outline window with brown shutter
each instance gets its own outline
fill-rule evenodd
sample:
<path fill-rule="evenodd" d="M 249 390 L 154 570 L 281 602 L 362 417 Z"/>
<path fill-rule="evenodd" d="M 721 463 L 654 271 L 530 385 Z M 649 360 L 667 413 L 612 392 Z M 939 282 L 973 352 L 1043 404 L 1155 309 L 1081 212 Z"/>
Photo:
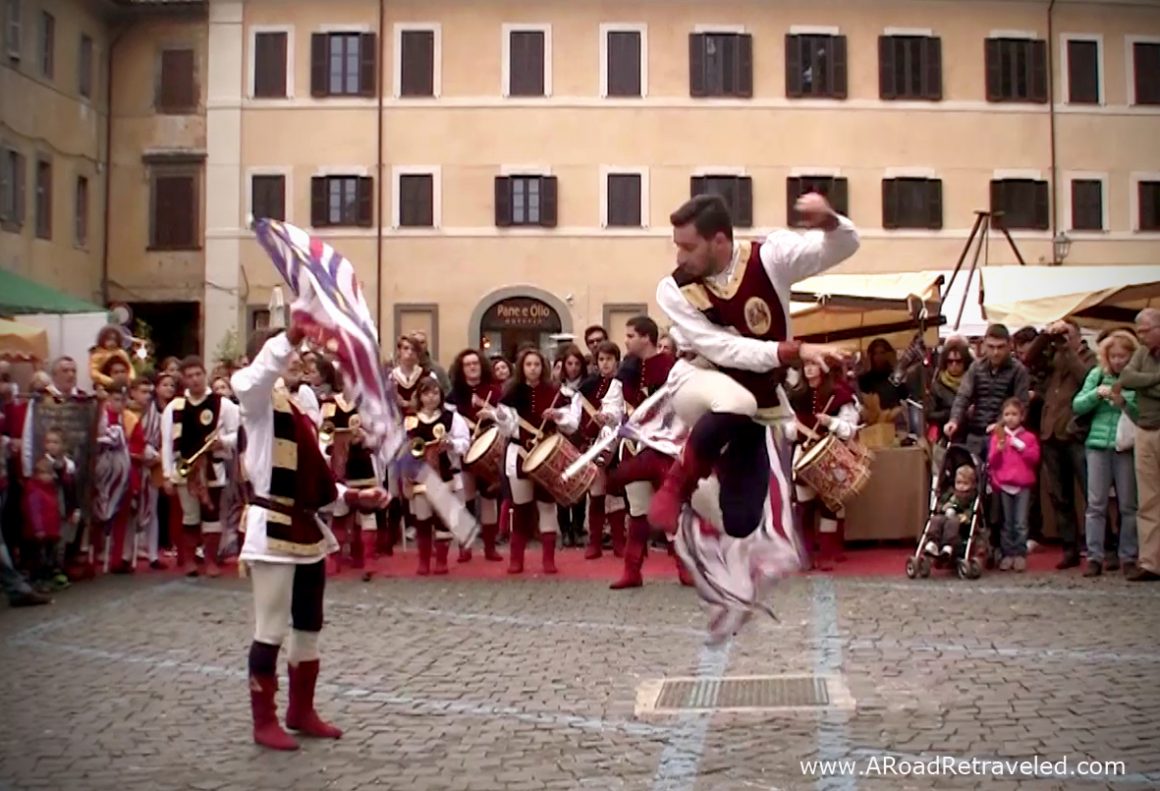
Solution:
<path fill-rule="evenodd" d="M 430 174 L 405 174 L 399 176 L 399 227 L 434 227 L 434 177 Z"/>
<path fill-rule="evenodd" d="M 186 172 L 174 172 L 158 168 L 152 176 L 151 215 L 149 249 L 154 250 L 199 250 L 199 209 L 197 201 L 197 175 Z"/>
<path fill-rule="evenodd" d="M 716 194 L 723 198 L 730 211 L 734 226 L 744 228 L 753 227 L 753 199 L 752 178 L 745 176 L 704 175 L 691 177 L 691 196 L 706 194 Z"/>
<path fill-rule="evenodd" d="M 896 178 L 882 180 L 882 218 L 883 228 L 891 229 L 906 228 L 941 229 L 943 224 L 942 209 L 942 181 L 937 179 L 917 178 Z"/>
<path fill-rule="evenodd" d="M 607 203 L 606 221 L 607 227 L 642 227 L 642 178 L 640 174 L 608 174 L 606 188 Z"/>
<path fill-rule="evenodd" d="M 288 33 L 279 31 L 257 32 L 254 37 L 254 77 L 253 94 L 255 98 L 286 98 L 287 91 Z"/>
<path fill-rule="evenodd" d="M 1095 231 L 1104 230 L 1103 215 L 1103 185 L 1101 180 L 1074 179 L 1071 183 L 1071 229 L 1076 230 L 1082 230 Z"/>
<path fill-rule="evenodd" d="M 826 198 L 836 213 L 848 217 L 848 183 L 847 178 L 827 176 L 798 176 L 787 178 L 787 224 L 791 227 L 800 227 L 801 220 L 794 208 L 798 198 L 809 193 L 818 193 Z"/>
<path fill-rule="evenodd" d="M 194 51 L 190 49 L 168 49 L 161 52 L 160 61 L 160 72 L 156 104 L 158 112 L 165 114 L 187 114 L 197 108 L 197 102 L 194 73 L 195 69 Z"/>
<path fill-rule="evenodd" d="M 75 198 L 75 244 L 83 248 L 88 244 L 89 214 L 89 180 L 83 176 L 78 176 L 76 181 Z"/>
<path fill-rule="evenodd" d="M 753 94 L 753 42 L 751 34 L 719 33 L 690 33 L 690 95 L 694 97 L 727 97 L 750 98 Z"/>
<path fill-rule="evenodd" d="M 368 177 L 350 176 L 325 176 L 311 178 L 311 226 L 316 227 L 333 227 L 352 226 L 369 227 L 373 226 L 374 180 Z"/>
<path fill-rule="evenodd" d="M 498 227 L 525 226 L 555 227 L 557 223 L 558 201 L 558 188 L 556 176 L 502 176 L 495 179 L 495 222 Z"/>
<path fill-rule="evenodd" d="M 311 94 L 316 97 L 335 96 L 374 96 L 376 91 L 376 70 L 377 66 L 376 37 L 374 33 L 338 33 L 312 33 L 311 44 Z"/>
<path fill-rule="evenodd" d="M 637 31 L 608 31 L 606 42 L 606 68 L 607 78 L 606 95 L 610 97 L 640 97 L 642 93 L 642 50 L 641 33 Z"/>
<path fill-rule="evenodd" d="M 25 214 L 26 190 L 25 190 L 27 159 L 14 149 L 0 149 L 2 156 L 0 160 L 0 227 L 17 232 L 23 225 Z"/>
<path fill-rule="evenodd" d="M 846 37 L 841 35 L 800 35 L 788 34 L 786 38 L 786 96 L 792 98 L 830 98 L 845 99 L 847 95 L 847 46 Z"/>
<path fill-rule="evenodd" d="M 938 37 L 916 36 L 879 36 L 879 68 L 880 98 L 887 100 L 942 100 L 941 50 L 941 41 Z"/>
<path fill-rule="evenodd" d="M 403 30 L 401 34 L 400 73 L 400 95 L 404 97 L 433 97 L 435 93 L 435 33 L 431 30 Z"/>
<path fill-rule="evenodd" d="M 1133 47 L 1135 105 L 1160 105 L 1160 43 L 1154 43 L 1134 42 Z"/>
<path fill-rule="evenodd" d="M 53 15 L 47 12 L 42 12 L 40 31 L 40 63 L 42 76 L 50 80 L 54 77 L 55 41 L 55 19 Z"/>
<path fill-rule="evenodd" d="M 1050 225 L 1048 185 L 1046 181 L 1026 179 L 991 180 L 990 191 L 990 207 L 997 223 L 1008 229 L 1048 230 Z"/>
<path fill-rule="evenodd" d="M 87 35 L 81 34 L 78 64 L 78 93 L 85 98 L 92 98 L 93 86 L 92 82 L 93 68 L 93 40 Z"/>
<path fill-rule="evenodd" d="M 1047 103 L 1047 55 L 1046 42 L 1042 40 L 995 38 L 985 39 L 986 99 L 991 102 L 1016 102 Z"/>
<path fill-rule="evenodd" d="M 52 239 L 52 218 L 53 194 L 52 165 L 49 161 L 41 159 L 36 162 L 35 225 L 35 232 L 37 237 L 43 239 Z"/>
<path fill-rule="evenodd" d="M 285 200 L 286 179 L 284 175 L 276 174 L 265 174 L 251 176 L 251 211 L 255 219 L 272 219 L 282 221 L 286 221 Z"/>
<path fill-rule="evenodd" d="M 1138 227 L 1140 231 L 1160 231 L 1160 181 L 1140 181 L 1138 185 L 1138 202 L 1139 208 Z"/>
<path fill-rule="evenodd" d="M 1099 81 L 1098 42 L 1086 40 L 1067 40 L 1068 102 L 1074 104 L 1098 104 L 1100 100 Z"/>
<path fill-rule="evenodd" d="M 545 95 L 545 33 L 541 31 L 510 31 L 509 36 L 509 96 L 521 96 L 536 97 Z"/>
<path fill-rule="evenodd" d="M 3 33 L 5 51 L 11 60 L 18 61 L 21 57 L 23 34 L 22 11 L 21 0 L 6 0 L 4 7 L 4 28 Z"/>

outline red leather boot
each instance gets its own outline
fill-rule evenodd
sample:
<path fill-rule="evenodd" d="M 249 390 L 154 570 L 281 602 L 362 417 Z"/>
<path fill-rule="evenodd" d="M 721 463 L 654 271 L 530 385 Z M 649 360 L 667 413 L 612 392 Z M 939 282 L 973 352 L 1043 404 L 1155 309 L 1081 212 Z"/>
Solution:
<path fill-rule="evenodd" d="M 221 532 L 203 532 L 203 538 L 205 561 L 207 572 L 207 576 L 211 578 L 218 578 L 221 574 L 221 568 L 219 564 L 218 555 L 220 547 L 221 536 Z"/>
<path fill-rule="evenodd" d="M 543 572 L 546 574 L 557 574 L 558 572 L 555 562 L 555 555 L 557 540 L 557 533 L 541 533 L 540 538 L 542 549 L 542 560 Z"/>
<path fill-rule="evenodd" d="M 416 527 L 416 541 L 418 552 L 418 562 L 417 575 L 426 576 L 432 572 L 430 567 L 433 545 L 433 531 L 431 526 L 427 521 L 419 523 Z"/>
<path fill-rule="evenodd" d="M 337 739 L 342 736 L 342 730 L 322 720 L 314 708 L 314 695 L 320 668 L 320 660 L 316 659 L 289 665 L 290 688 L 286 722 L 288 728 L 309 737 Z"/>
<path fill-rule="evenodd" d="M 487 561 L 502 561 L 503 557 L 497 552 L 496 545 L 498 534 L 498 525 L 494 524 L 488 525 L 486 524 L 481 526 L 481 535 L 484 547 L 484 556 Z"/>
<path fill-rule="evenodd" d="M 602 496 L 589 497 L 588 510 L 588 541 L 585 553 L 585 560 L 597 559 L 602 556 L 603 529 L 605 518 L 605 504 L 606 498 Z"/>
<path fill-rule="evenodd" d="M 672 535 L 677 532 L 682 507 L 691 497 L 701 479 L 708 477 L 712 469 L 711 463 L 697 457 L 691 444 L 686 444 L 681 455 L 671 466 L 666 474 L 661 487 L 654 496 L 651 502 L 648 515 L 648 523 Z"/>
<path fill-rule="evenodd" d="M 627 541 L 624 556 L 624 567 L 621 577 L 610 585 L 610 589 L 615 590 L 639 587 L 643 586 L 642 569 L 644 560 L 647 555 L 647 544 L 651 530 L 648 521 L 643 517 L 629 517 L 629 525 Z"/>
<path fill-rule="evenodd" d="M 445 575 L 449 573 L 448 564 L 448 560 L 451 542 L 451 539 L 437 539 L 434 543 L 435 566 L 433 572 L 436 575 Z"/>
<path fill-rule="evenodd" d="M 251 675 L 249 679 L 253 722 L 253 738 L 255 743 L 273 750 L 291 751 L 299 749 L 299 745 L 282 727 L 277 717 L 275 696 L 278 688 L 276 677 Z"/>
<path fill-rule="evenodd" d="M 510 516 L 511 526 L 509 570 L 507 570 L 509 574 L 521 574 L 524 570 L 524 558 L 528 533 L 532 525 L 530 509 L 534 509 L 534 504 L 512 505 Z"/>
<path fill-rule="evenodd" d="M 620 509 L 607 515 L 607 519 L 610 527 L 610 531 L 614 556 L 618 558 L 623 558 L 625 553 L 626 537 L 626 531 L 625 522 L 627 513 L 626 509 Z"/>

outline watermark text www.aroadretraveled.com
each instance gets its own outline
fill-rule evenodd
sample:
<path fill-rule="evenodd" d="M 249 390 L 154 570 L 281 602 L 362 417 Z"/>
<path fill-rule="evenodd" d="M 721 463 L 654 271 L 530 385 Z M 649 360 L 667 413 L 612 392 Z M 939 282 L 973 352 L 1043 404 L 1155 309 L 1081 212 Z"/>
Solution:
<path fill-rule="evenodd" d="M 815 777 L 873 777 L 896 776 L 900 777 L 949 776 L 1011 778 L 1110 778 L 1126 775 L 1126 764 L 1122 761 L 1103 761 L 1084 759 L 1073 759 L 1069 756 L 1051 760 L 1039 756 L 1019 759 L 997 758 L 961 758 L 953 756 L 906 757 L 884 754 L 859 760 L 826 760 L 800 761 L 800 768 L 803 775 Z"/>

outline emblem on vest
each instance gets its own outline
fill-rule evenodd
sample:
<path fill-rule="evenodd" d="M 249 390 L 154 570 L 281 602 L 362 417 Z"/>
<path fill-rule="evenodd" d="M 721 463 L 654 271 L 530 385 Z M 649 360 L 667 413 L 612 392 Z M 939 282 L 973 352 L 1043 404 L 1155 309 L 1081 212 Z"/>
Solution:
<path fill-rule="evenodd" d="M 211 409 L 204 409 L 199 414 L 199 422 L 204 426 L 209 427 L 214 421 L 214 415 Z"/>
<path fill-rule="evenodd" d="M 751 297 L 746 302 L 744 308 L 744 316 L 748 329 L 756 335 L 761 336 L 766 334 L 772 326 L 772 314 L 769 306 L 761 297 Z"/>

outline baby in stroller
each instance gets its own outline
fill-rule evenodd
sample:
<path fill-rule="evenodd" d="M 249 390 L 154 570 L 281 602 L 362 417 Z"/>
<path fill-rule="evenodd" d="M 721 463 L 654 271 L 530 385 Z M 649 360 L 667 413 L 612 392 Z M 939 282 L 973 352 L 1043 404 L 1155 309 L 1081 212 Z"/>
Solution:
<path fill-rule="evenodd" d="M 977 508 L 985 489 L 986 478 L 980 463 L 965 446 L 951 445 L 941 449 L 942 460 L 931 486 L 930 515 L 913 555 L 907 559 L 906 572 L 909 578 L 928 576 L 933 565 L 943 569 L 956 563 L 959 576 L 972 579 L 981 575 L 982 565 L 979 560 L 978 542 L 986 538 L 977 532 L 981 516 Z"/>
<path fill-rule="evenodd" d="M 962 465 L 955 470 L 954 485 L 939 495 L 934 514 L 930 516 L 924 549 L 928 556 L 935 557 L 945 562 L 955 557 L 970 528 L 978 493 L 978 483 L 976 469 L 969 465 Z"/>

